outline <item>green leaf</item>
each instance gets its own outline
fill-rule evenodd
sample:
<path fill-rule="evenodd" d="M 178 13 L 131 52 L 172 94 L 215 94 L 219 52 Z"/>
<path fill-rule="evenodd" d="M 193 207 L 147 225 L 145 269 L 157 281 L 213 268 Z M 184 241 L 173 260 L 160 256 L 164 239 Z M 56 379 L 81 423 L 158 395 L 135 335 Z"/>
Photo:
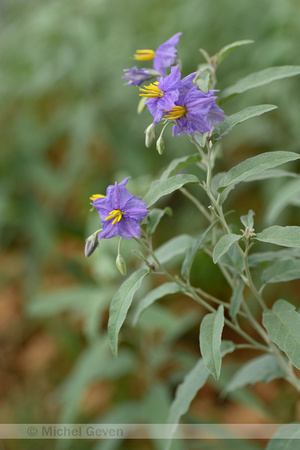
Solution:
<path fill-rule="evenodd" d="M 285 424 L 279 427 L 279 428 L 276 432 L 272 438 L 268 443 L 266 450 L 295 450 L 299 448 L 300 432 L 300 427 L 299 423 L 293 423 L 291 424 Z"/>
<path fill-rule="evenodd" d="M 142 299 L 139 303 L 135 311 L 133 319 L 133 325 L 136 324 L 141 314 L 151 305 L 157 300 L 167 295 L 176 294 L 174 293 L 182 292 L 182 288 L 177 283 L 173 282 L 169 282 L 162 285 L 156 288 L 151 291 L 144 297 Z"/>
<path fill-rule="evenodd" d="M 237 248 L 233 245 L 234 246 L 231 246 L 227 253 L 223 254 L 220 259 L 219 262 L 229 268 L 233 275 L 234 274 L 240 274 L 243 272 L 244 266 L 243 258 Z"/>
<path fill-rule="evenodd" d="M 281 378 L 285 376 L 285 374 L 274 355 L 264 355 L 253 359 L 242 366 L 235 374 L 222 393 L 226 394 L 237 389 L 239 389 L 247 385 L 253 385 L 258 382 L 262 382 L 267 383 L 277 378 Z"/>
<path fill-rule="evenodd" d="M 252 175 L 254 176 L 246 177 L 248 178 L 243 181 L 246 182 L 250 182 L 268 179 L 271 178 L 290 177 L 294 177 L 294 178 L 298 177 L 298 175 L 294 173 L 285 170 L 279 169 L 268 169 L 270 170 L 265 170 L 264 172 L 257 174 Z"/>
<path fill-rule="evenodd" d="M 155 250 L 155 254 L 161 264 L 171 261 L 177 256 L 185 254 L 188 249 L 193 243 L 193 238 L 189 235 L 182 234 L 171 239 Z M 147 258 L 151 264 L 154 262 L 152 257 Z"/>
<path fill-rule="evenodd" d="M 249 177 L 260 173 L 268 169 L 270 169 L 282 164 L 299 159 L 300 155 L 292 152 L 278 151 L 273 152 L 267 152 L 250 158 L 235 166 L 227 172 L 227 173 L 220 181 L 219 186 L 219 190 L 233 184 L 243 181 Z"/>
<path fill-rule="evenodd" d="M 236 82 L 235 84 L 227 88 L 222 91 L 219 97 L 223 101 L 228 98 L 246 91 L 253 88 L 268 84 L 273 81 L 293 76 L 300 74 L 300 66 L 276 66 L 278 67 L 273 67 L 257 72 L 250 74 Z"/>
<path fill-rule="evenodd" d="M 226 56 L 231 52 L 239 47 L 254 43 L 254 41 L 252 40 L 240 40 L 232 43 L 223 47 L 213 58 L 215 62 L 215 64 L 220 64 L 220 63 L 224 58 Z"/>
<path fill-rule="evenodd" d="M 300 277 L 300 260 L 292 259 L 285 259 L 277 261 L 262 272 L 261 279 L 262 283 L 266 284 L 269 283 L 284 282 L 292 280 L 299 279 Z"/>
<path fill-rule="evenodd" d="M 287 182 L 277 190 L 273 198 L 269 203 L 265 215 L 266 219 L 269 224 L 275 222 L 282 212 L 285 207 L 298 201 L 300 196 L 300 178 Z"/>
<path fill-rule="evenodd" d="M 253 117 L 259 116 L 265 113 L 278 108 L 274 105 L 260 105 L 248 107 L 241 111 L 225 118 L 220 124 L 214 127 L 213 134 L 213 140 L 216 141 L 221 139 L 229 133 L 236 125 L 245 121 Z"/>
<path fill-rule="evenodd" d="M 175 397 L 170 408 L 168 419 L 169 426 L 166 435 L 170 437 L 167 448 L 169 448 L 170 443 L 173 436 L 175 432 L 181 416 L 187 412 L 192 401 L 195 397 L 197 393 L 204 385 L 209 375 L 209 372 L 204 363 L 203 359 L 199 359 L 195 366 L 193 368 L 185 377 L 183 381 L 177 388 L 176 392 Z"/>
<path fill-rule="evenodd" d="M 260 233 L 256 234 L 256 239 L 260 241 L 288 247 L 300 248 L 300 227 L 294 226 L 289 226 L 283 227 L 275 225 L 265 229 Z"/>
<path fill-rule="evenodd" d="M 178 171 L 187 166 L 198 162 L 201 162 L 201 156 L 198 154 L 192 154 L 194 155 L 190 155 L 179 158 L 174 159 L 169 165 L 165 171 L 161 174 L 160 180 L 163 180 L 168 178 L 176 174 Z"/>
<path fill-rule="evenodd" d="M 230 234 L 222 236 L 222 237 L 217 243 L 214 248 L 213 253 L 213 262 L 216 263 L 222 255 L 223 255 L 229 250 L 232 245 L 240 239 L 241 239 L 242 235 Z"/>
<path fill-rule="evenodd" d="M 288 259 L 291 258 L 300 258 L 300 250 L 296 248 L 289 248 L 285 249 L 281 249 L 276 251 L 263 252 L 259 253 L 252 253 L 248 258 L 248 262 L 250 267 L 255 267 L 262 263 L 270 261 L 274 262 L 276 260 L 284 258 Z"/>
<path fill-rule="evenodd" d="M 114 359 L 111 354 L 107 338 L 100 337 L 95 341 L 80 354 L 71 372 L 59 387 L 56 392 L 58 400 L 61 404 L 61 413 L 60 418 L 62 422 L 72 423 L 79 412 L 80 398 L 84 390 L 89 384 L 95 380 L 104 379 L 113 380 L 132 372 L 134 368 L 135 361 L 133 353 L 126 350 L 122 351 L 117 359 Z"/>
<path fill-rule="evenodd" d="M 239 279 L 233 290 L 232 297 L 231 295 L 230 301 L 229 314 L 233 321 L 235 321 L 237 313 L 239 312 L 240 306 L 243 300 L 243 296 L 244 282 L 240 279 Z"/>
<path fill-rule="evenodd" d="M 109 315 L 108 328 L 108 334 L 111 347 L 114 356 L 117 356 L 118 350 L 118 337 L 120 329 L 124 322 L 129 308 L 132 302 L 133 297 L 135 293 L 139 288 L 145 276 L 149 273 L 149 269 L 142 268 L 135 272 L 124 282 L 116 293 L 111 303 Z"/>
<path fill-rule="evenodd" d="M 185 258 L 182 265 L 181 272 L 182 276 L 186 279 L 190 278 L 189 277 L 190 272 L 195 256 L 197 252 L 202 246 L 208 233 L 218 222 L 216 219 L 202 234 L 201 234 L 195 239 L 192 245 L 188 250 Z"/>
<path fill-rule="evenodd" d="M 170 216 L 172 215 L 172 209 L 169 207 L 167 207 L 162 210 L 163 209 L 155 208 L 151 209 L 151 210 L 147 216 L 147 230 L 150 236 L 151 235 L 155 232 L 155 231 L 160 221 L 163 217 L 166 214 Z"/>
<path fill-rule="evenodd" d="M 183 185 L 188 184 L 199 184 L 199 179 L 195 175 L 183 174 L 179 174 L 162 180 L 158 180 L 154 181 L 150 187 L 150 189 L 143 199 L 147 206 L 148 207 L 152 206 L 155 202 L 163 196 L 167 195 L 182 187 Z"/>
<path fill-rule="evenodd" d="M 207 369 L 211 372 L 215 379 L 218 379 L 220 375 L 222 358 L 221 355 L 221 337 L 224 325 L 224 308 L 221 304 L 216 312 L 207 314 L 204 318 L 201 323 L 200 330 L 200 345 L 201 353 Z"/>
<path fill-rule="evenodd" d="M 254 216 L 255 214 L 253 210 L 249 210 L 247 215 L 241 216 L 240 218 L 241 222 L 244 226 L 250 230 L 253 229 L 254 223 Z"/>
<path fill-rule="evenodd" d="M 284 300 L 279 300 L 273 305 L 272 310 L 265 310 L 263 314 L 263 324 L 267 331 L 271 339 L 281 350 L 285 352 L 293 364 L 298 369 L 300 369 L 300 314 L 295 310 L 295 306 Z"/>

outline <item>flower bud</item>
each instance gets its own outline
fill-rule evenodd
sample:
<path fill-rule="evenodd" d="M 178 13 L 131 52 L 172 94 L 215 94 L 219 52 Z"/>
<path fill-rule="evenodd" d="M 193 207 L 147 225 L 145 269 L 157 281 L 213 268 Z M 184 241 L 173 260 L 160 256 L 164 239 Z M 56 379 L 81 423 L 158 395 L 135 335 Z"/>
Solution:
<path fill-rule="evenodd" d="M 152 122 L 146 129 L 145 132 L 145 145 L 148 149 L 151 146 L 155 139 L 155 126 Z"/>
<path fill-rule="evenodd" d="M 98 238 L 98 230 L 97 232 L 93 234 L 89 237 L 86 239 L 85 250 L 85 255 L 87 258 L 92 255 L 92 254 L 95 250 L 97 247 L 99 243 Z"/>
<path fill-rule="evenodd" d="M 116 266 L 122 275 L 125 276 L 127 272 L 126 264 L 124 259 L 121 254 L 118 254 L 118 255 L 116 259 Z"/>
<path fill-rule="evenodd" d="M 164 151 L 165 147 L 165 143 L 163 138 L 162 135 L 160 135 L 156 143 L 156 148 L 159 154 L 162 155 Z"/>

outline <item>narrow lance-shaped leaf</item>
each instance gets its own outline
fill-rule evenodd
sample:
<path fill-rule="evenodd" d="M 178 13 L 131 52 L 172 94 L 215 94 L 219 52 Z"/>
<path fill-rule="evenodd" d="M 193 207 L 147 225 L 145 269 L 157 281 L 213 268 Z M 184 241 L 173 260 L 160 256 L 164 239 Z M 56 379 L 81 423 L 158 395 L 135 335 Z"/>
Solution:
<path fill-rule="evenodd" d="M 181 416 L 187 412 L 192 401 L 195 397 L 198 391 L 203 387 L 206 382 L 209 375 L 209 371 L 205 365 L 203 359 L 199 359 L 199 360 L 193 368 L 185 377 L 182 383 L 177 387 L 175 398 L 172 404 L 169 412 L 168 421 L 170 425 L 167 429 L 167 436 L 171 438 L 166 447 L 166 450 L 168 449 L 171 443 L 171 439 L 175 432 Z"/>
<path fill-rule="evenodd" d="M 195 175 L 185 174 L 179 174 L 162 180 L 158 180 L 152 183 L 148 192 L 143 199 L 147 206 L 148 207 L 152 206 L 155 202 L 163 196 L 167 195 L 182 187 L 183 185 L 188 184 L 194 183 L 195 184 L 199 184 L 199 179 Z"/>
<path fill-rule="evenodd" d="M 253 88 L 268 84 L 273 81 L 293 76 L 300 74 L 300 66 L 278 66 L 265 69 L 261 71 L 250 74 L 236 82 L 235 84 L 223 90 L 219 98 L 223 101 L 228 98 L 246 91 Z"/>
<path fill-rule="evenodd" d="M 192 245 L 188 250 L 186 254 L 186 256 L 182 265 L 181 274 L 186 280 L 189 276 L 193 261 L 197 252 L 202 246 L 204 242 L 206 237 L 210 231 L 218 222 L 216 219 L 201 235 L 200 235 L 196 238 Z"/>
<path fill-rule="evenodd" d="M 230 303 L 229 312 L 230 316 L 234 322 L 236 319 L 237 313 L 239 312 L 240 306 L 243 300 L 243 296 L 244 282 L 240 279 L 239 279 L 235 287 L 234 287 L 232 295 L 230 299 Z"/>
<path fill-rule="evenodd" d="M 274 379 L 284 377 L 285 373 L 279 364 L 278 361 L 274 355 L 264 355 L 253 359 L 242 366 L 235 374 L 231 380 L 225 388 L 222 394 L 226 395 L 229 392 L 242 388 L 247 385 L 253 385 L 258 382 L 268 383 Z"/>
<path fill-rule="evenodd" d="M 270 224 L 274 223 L 281 214 L 285 207 L 289 205 L 294 203 L 295 201 L 299 201 L 300 193 L 300 178 L 284 183 L 269 202 L 265 215 L 267 223 Z"/>
<path fill-rule="evenodd" d="M 129 308 L 132 302 L 133 297 L 135 293 L 139 288 L 145 276 L 149 273 L 149 269 L 142 268 L 135 272 L 124 282 L 116 293 L 111 303 L 109 315 L 108 328 L 108 334 L 110 343 L 114 356 L 117 356 L 118 348 L 118 340 L 119 332 L 124 322 Z"/>
<path fill-rule="evenodd" d="M 169 282 L 162 285 L 154 289 L 147 294 L 139 303 L 135 311 L 133 319 L 134 326 L 143 312 L 144 311 L 157 300 L 167 295 L 174 294 L 182 291 L 182 287 L 180 287 L 177 283 L 173 282 Z"/>
<path fill-rule="evenodd" d="M 295 310 L 295 306 L 286 301 L 281 299 L 274 304 L 272 310 L 266 309 L 263 314 L 263 324 L 267 331 L 272 341 L 283 351 L 284 351 L 291 361 L 294 366 L 298 369 L 300 369 L 300 314 Z"/>
<path fill-rule="evenodd" d="M 225 118 L 220 124 L 214 127 L 213 134 L 213 140 L 216 141 L 221 139 L 229 133 L 236 125 L 245 121 L 253 117 L 259 116 L 265 113 L 278 108 L 274 105 L 260 105 L 248 107 L 241 111 Z"/>
<path fill-rule="evenodd" d="M 199 162 L 201 162 L 202 157 L 198 154 L 192 154 L 194 155 L 190 155 L 179 158 L 174 159 L 169 165 L 165 171 L 161 174 L 160 180 L 166 179 L 174 175 L 180 170 L 189 165 Z"/>
<path fill-rule="evenodd" d="M 284 282 L 294 280 L 300 278 L 300 260 L 292 259 L 283 259 L 277 261 L 262 272 L 261 281 L 265 284 L 269 283 Z"/>
<path fill-rule="evenodd" d="M 295 450 L 299 448 L 300 432 L 300 427 L 299 423 L 293 423 L 289 424 L 285 424 L 280 427 L 276 432 L 272 438 L 268 443 L 266 450 Z"/>
<path fill-rule="evenodd" d="M 223 255 L 230 249 L 232 245 L 240 239 L 241 239 L 242 235 L 230 234 L 226 235 L 224 235 L 217 243 L 214 248 L 213 253 L 213 262 L 216 263 L 222 255 Z"/>
<path fill-rule="evenodd" d="M 155 232 L 155 231 L 160 221 L 163 217 L 166 214 L 170 216 L 172 215 L 172 209 L 169 207 L 167 207 L 162 210 L 163 209 L 155 208 L 151 209 L 151 210 L 147 216 L 147 230 L 150 236 L 151 235 Z"/>
<path fill-rule="evenodd" d="M 187 249 L 193 244 L 193 238 L 189 235 L 183 234 L 175 237 L 166 242 L 157 249 L 155 251 L 155 255 L 161 264 L 164 264 L 168 262 L 173 260 L 175 257 L 186 253 Z M 152 257 L 150 256 L 148 259 L 149 262 L 152 263 L 154 262 Z"/>
<path fill-rule="evenodd" d="M 176 393 L 169 412 L 168 420 L 169 426 L 167 429 L 167 435 L 170 439 L 166 447 L 166 450 L 170 447 L 171 441 L 181 417 L 187 412 L 192 401 L 196 396 L 198 391 L 204 386 L 209 375 L 209 371 L 205 365 L 203 360 L 201 357 L 191 371 L 186 375 L 182 383 L 177 388 Z M 222 341 L 221 350 L 221 356 L 224 357 L 225 355 L 234 351 L 236 347 L 232 341 Z"/>
<path fill-rule="evenodd" d="M 204 361 L 207 368 L 217 380 L 220 375 L 222 358 L 221 355 L 221 337 L 224 325 L 224 309 L 223 305 L 220 305 L 217 311 L 213 313 L 207 314 L 204 318 L 201 323 L 200 330 L 200 347 L 202 356 Z"/>
<path fill-rule="evenodd" d="M 230 185 L 238 183 L 245 180 L 249 177 L 253 175 L 258 174 L 268 169 L 270 169 L 283 164 L 289 162 L 299 159 L 300 155 L 292 152 L 278 151 L 273 152 L 267 152 L 250 158 L 235 166 L 227 172 L 227 174 L 220 180 L 219 187 L 219 191 L 226 187 Z"/>
<path fill-rule="evenodd" d="M 300 248 L 300 227 L 294 226 L 289 226 L 283 227 L 275 225 L 264 230 L 256 235 L 255 238 L 260 241 L 288 247 Z"/>
<path fill-rule="evenodd" d="M 220 64 L 220 63 L 224 58 L 226 56 L 231 52 L 236 49 L 240 48 L 240 47 L 254 43 L 254 41 L 252 40 L 238 40 L 240 41 L 236 41 L 223 47 L 213 58 L 216 64 Z"/>

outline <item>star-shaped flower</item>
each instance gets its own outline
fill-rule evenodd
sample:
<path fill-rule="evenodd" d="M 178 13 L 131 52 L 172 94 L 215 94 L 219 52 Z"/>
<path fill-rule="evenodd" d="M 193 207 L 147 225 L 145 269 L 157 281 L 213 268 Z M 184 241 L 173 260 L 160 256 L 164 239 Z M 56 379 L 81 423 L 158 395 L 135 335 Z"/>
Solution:
<path fill-rule="evenodd" d="M 118 184 L 117 182 L 107 188 L 106 196 L 100 196 L 96 195 L 91 197 L 93 201 L 92 205 L 98 210 L 102 224 L 102 230 L 99 235 L 99 239 L 103 238 L 108 239 L 118 235 L 126 239 L 137 238 L 141 230 L 140 221 L 148 214 L 149 210 L 147 210 L 146 205 L 139 197 L 132 195 L 128 189 L 125 186 L 129 178 L 129 177 Z"/>

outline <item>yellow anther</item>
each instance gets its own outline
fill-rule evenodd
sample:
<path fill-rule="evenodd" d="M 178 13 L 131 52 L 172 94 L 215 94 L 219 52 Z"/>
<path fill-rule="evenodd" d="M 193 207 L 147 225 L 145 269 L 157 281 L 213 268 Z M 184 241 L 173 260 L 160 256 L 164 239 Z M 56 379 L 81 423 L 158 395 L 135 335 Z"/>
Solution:
<path fill-rule="evenodd" d="M 105 195 L 97 194 L 95 194 L 91 196 L 90 199 L 91 200 L 93 201 L 99 198 L 105 198 Z"/>
<path fill-rule="evenodd" d="M 174 106 L 171 111 L 168 112 L 165 116 L 165 118 L 170 120 L 174 120 L 178 119 L 183 116 L 186 115 L 187 109 L 187 108 L 180 106 Z"/>
<path fill-rule="evenodd" d="M 117 210 L 112 210 L 109 215 L 109 216 L 106 217 L 105 221 L 109 220 L 114 219 L 112 223 L 113 225 L 118 222 L 122 219 L 123 212 L 119 209 Z"/>
<path fill-rule="evenodd" d="M 150 98 L 163 97 L 164 93 L 164 92 L 157 87 L 158 83 L 157 81 L 153 83 L 152 83 L 148 86 L 144 86 L 144 88 L 139 88 L 140 92 L 142 92 L 143 93 L 139 94 L 140 96 Z"/>
<path fill-rule="evenodd" d="M 134 57 L 135 60 L 144 61 L 151 60 L 153 59 L 155 55 L 155 51 L 154 51 L 150 49 L 142 49 L 140 50 L 136 50 L 136 54 L 135 52 Z"/>

